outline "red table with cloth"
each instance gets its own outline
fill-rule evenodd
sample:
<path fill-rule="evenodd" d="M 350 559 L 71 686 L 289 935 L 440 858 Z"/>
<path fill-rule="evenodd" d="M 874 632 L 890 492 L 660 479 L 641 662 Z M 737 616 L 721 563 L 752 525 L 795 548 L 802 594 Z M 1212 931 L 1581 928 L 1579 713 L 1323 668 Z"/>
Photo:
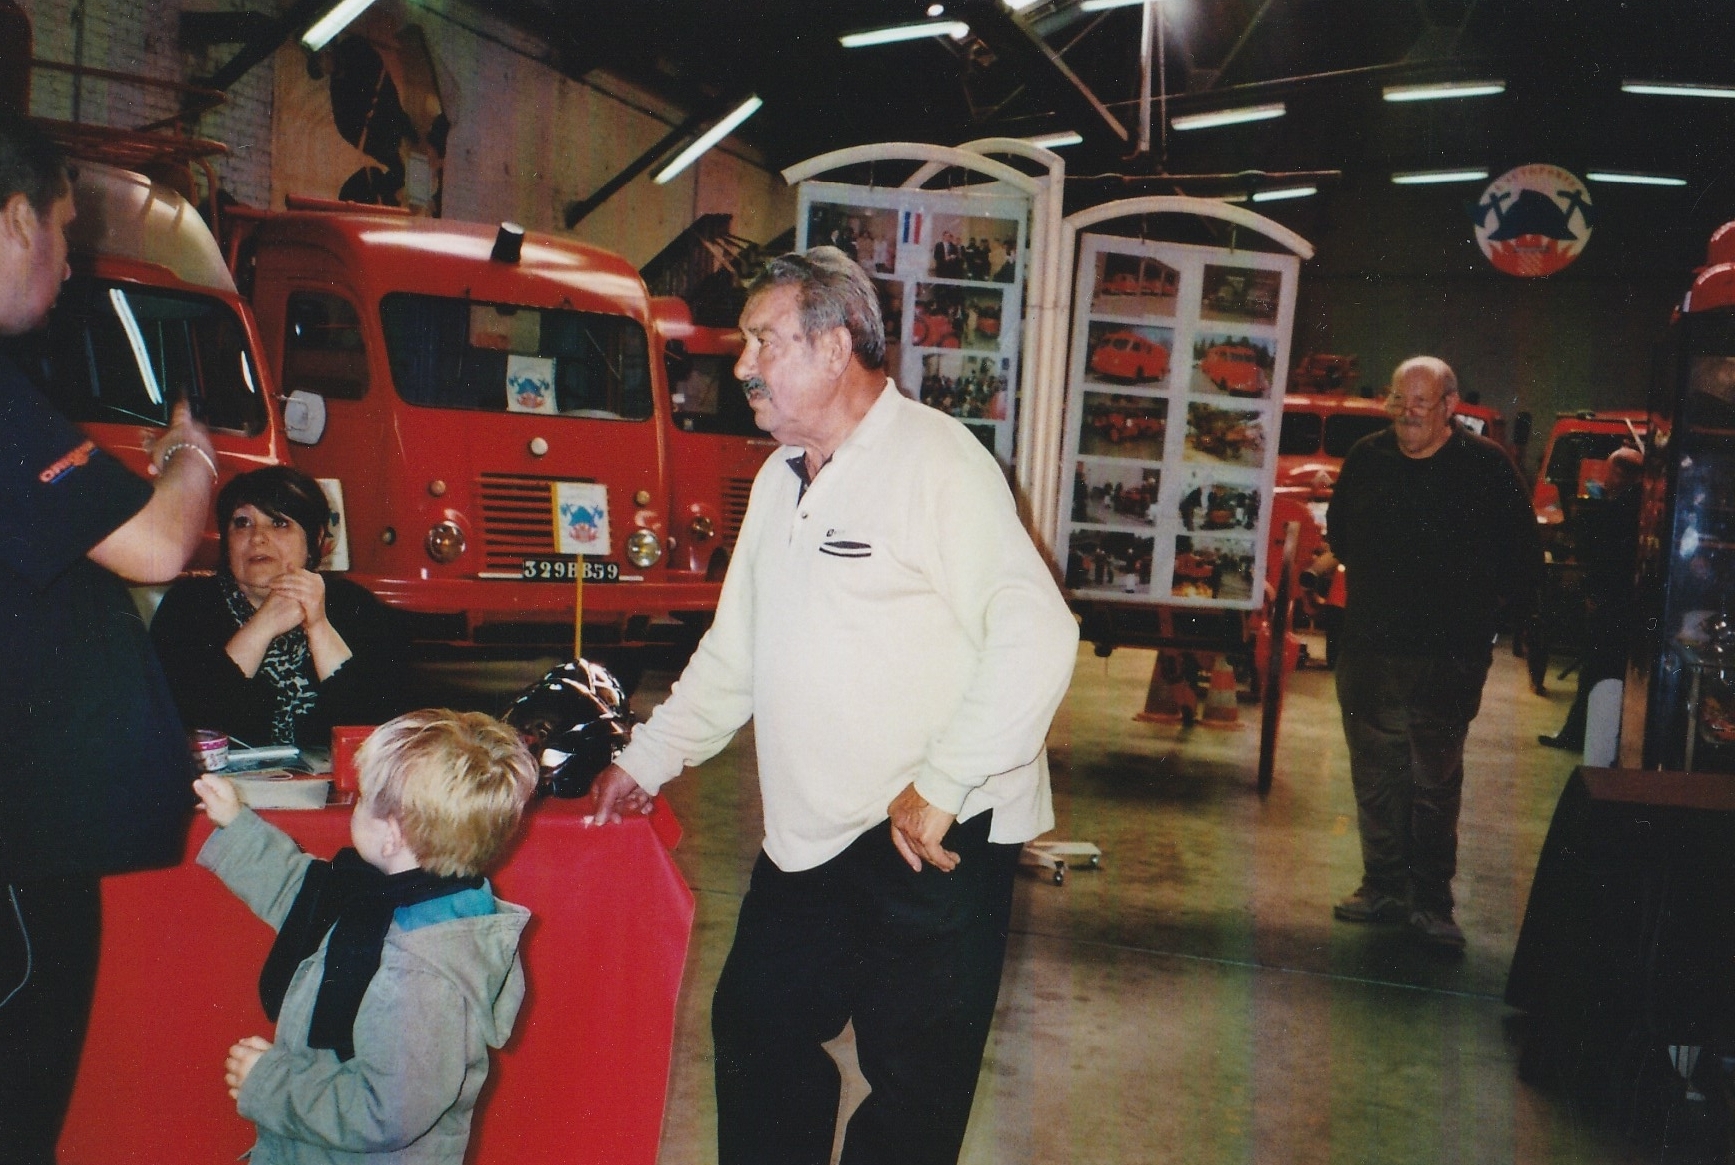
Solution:
<path fill-rule="evenodd" d="M 528 994 L 509 1044 L 495 1056 L 472 1136 L 469 1165 L 655 1162 L 667 1089 L 677 998 L 694 909 L 693 898 L 670 857 L 681 828 L 661 800 L 652 816 L 602 828 L 584 827 L 587 800 L 543 802 L 534 808 L 507 863 L 493 877 L 497 894 L 534 912 L 524 947 Z M 92 1022 L 59 1157 L 63 1165 L 132 1162 L 166 1165 L 234 1161 L 252 1144 L 253 1128 L 236 1113 L 222 1080 L 226 1050 L 243 1035 L 271 1036 L 256 985 L 273 933 L 212 875 L 192 862 L 211 827 L 201 816 L 194 823 L 183 863 L 175 868 L 108 878 L 103 885 L 103 954 Z M 314 856 L 329 857 L 348 842 L 349 809 L 264 813 Z"/>

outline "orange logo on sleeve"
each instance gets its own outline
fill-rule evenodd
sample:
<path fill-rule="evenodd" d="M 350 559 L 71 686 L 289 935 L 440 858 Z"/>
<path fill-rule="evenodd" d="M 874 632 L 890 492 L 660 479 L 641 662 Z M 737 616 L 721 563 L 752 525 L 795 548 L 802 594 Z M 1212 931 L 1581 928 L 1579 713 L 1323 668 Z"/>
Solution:
<path fill-rule="evenodd" d="M 39 480 L 44 484 L 52 484 L 71 471 L 88 463 L 95 448 L 94 442 L 87 440 L 43 470 L 39 475 Z"/>

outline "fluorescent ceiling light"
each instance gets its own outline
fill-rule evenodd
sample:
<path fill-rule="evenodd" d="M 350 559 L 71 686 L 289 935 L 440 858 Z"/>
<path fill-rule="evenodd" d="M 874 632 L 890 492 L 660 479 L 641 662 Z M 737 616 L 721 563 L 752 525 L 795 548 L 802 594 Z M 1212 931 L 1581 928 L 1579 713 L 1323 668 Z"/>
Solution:
<path fill-rule="evenodd" d="M 1219 197 L 1220 202 L 1241 203 L 1253 202 L 1258 203 L 1286 200 L 1313 196 L 1319 192 L 1315 185 L 1276 188 L 1256 191 L 1251 194 L 1243 193 Z"/>
<path fill-rule="evenodd" d="M 944 35 L 959 41 L 969 34 L 969 26 L 961 21 L 930 21 L 919 23 L 895 26 L 855 33 L 846 34 L 839 37 L 840 44 L 847 48 L 857 48 Z"/>
<path fill-rule="evenodd" d="M 1682 187 L 1687 185 L 1686 179 L 1677 176 L 1615 171 L 1593 171 L 1588 172 L 1586 177 L 1594 182 L 1670 187 Z"/>
<path fill-rule="evenodd" d="M 756 96 L 752 96 L 714 125 L 684 150 L 652 179 L 654 184 L 666 184 L 750 117 L 762 107 L 764 101 Z"/>
<path fill-rule="evenodd" d="M 1451 183 L 1487 180 L 1490 172 L 1484 168 L 1467 168 L 1394 173 L 1391 179 L 1394 184 L 1405 185 Z"/>
<path fill-rule="evenodd" d="M 1384 87 L 1383 97 L 1386 102 L 1409 102 L 1497 95 L 1505 91 L 1506 83 L 1502 80 L 1466 80 L 1437 83 Z"/>
<path fill-rule="evenodd" d="M 1015 12 L 1020 12 L 1027 8 L 1031 7 L 1039 1 L 1037 0 L 1003 0 L 1003 2 L 1008 9 Z"/>
<path fill-rule="evenodd" d="M 1025 139 L 1033 145 L 1053 149 L 1080 144 L 1085 140 L 1078 132 L 1069 130 L 1034 136 Z"/>
<path fill-rule="evenodd" d="M 1174 117 L 1170 123 L 1175 130 L 1194 130 L 1278 118 L 1285 115 L 1286 107 L 1282 102 L 1264 105 L 1227 109 L 1204 113 L 1188 114 Z"/>
<path fill-rule="evenodd" d="M 1081 11 L 1092 12 L 1143 4 L 1145 0 L 1083 0 L 1079 7 Z"/>
<path fill-rule="evenodd" d="M 1710 84 L 1662 82 L 1650 81 L 1625 81 L 1621 86 L 1622 92 L 1644 95 L 1715 98 L 1735 98 L 1735 86 Z"/>
<path fill-rule="evenodd" d="M 373 0 L 342 0 L 322 17 L 309 27 L 300 41 L 309 52 L 317 52 L 322 49 L 373 3 Z"/>

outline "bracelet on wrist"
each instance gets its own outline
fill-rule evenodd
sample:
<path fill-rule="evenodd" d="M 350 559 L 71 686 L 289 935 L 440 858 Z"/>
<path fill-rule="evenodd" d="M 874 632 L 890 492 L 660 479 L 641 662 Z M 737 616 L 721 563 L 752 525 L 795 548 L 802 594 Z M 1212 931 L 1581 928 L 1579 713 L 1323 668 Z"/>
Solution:
<path fill-rule="evenodd" d="M 204 461 L 211 473 L 213 484 L 219 480 L 219 474 L 214 459 L 202 448 L 190 442 L 177 442 L 163 451 L 160 466 L 161 470 L 166 470 L 173 457 L 182 450 L 190 450 L 195 453 Z"/>

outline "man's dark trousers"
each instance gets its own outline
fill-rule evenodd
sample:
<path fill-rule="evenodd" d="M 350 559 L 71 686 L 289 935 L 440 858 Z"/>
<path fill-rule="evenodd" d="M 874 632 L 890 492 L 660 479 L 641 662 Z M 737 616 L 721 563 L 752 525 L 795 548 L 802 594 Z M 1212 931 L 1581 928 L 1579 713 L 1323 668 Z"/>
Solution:
<path fill-rule="evenodd" d="M 1463 751 L 1469 725 L 1477 713 L 1491 657 L 1487 652 L 1475 658 L 1382 655 L 1345 649 L 1337 660 L 1336 685 L 1349 752 L 1367 886 L 1399 900 L 1410 899 L 1413 908 L 1451 914 L 1463 772 Z"/>
<path fill-rule="evenodd" d="M 1019 846 L 989 843 L 989 812 L 950 829 L 943 844 L 962 858 L 955 871 L 911 870 L 892 845 L 889 823 L 878 824 L 835 858 L 811 870 L 785 874 L 761 853 L 713 1003 L 720 1165 L 821 1165 L 829 1159 L 838 1113 L 840 1076 L 823 1044 L 853 1020 L 858 1061 L 872 1091 L 848 1122 L 843 1164 L 955 1162 L 961 1146 L 999 987 Z"/>
<path fill-rule="evenodd" d="M 0 998 L 20 987 L 0 1011 L 0 1062 L 10 1070 L 0 1077 L 0 1165 L 53 1165 L 59 1132 L 72 1096 L 96 983 L 101 933 L 100 881 L 95 875 L 25 880 L 0 889 Z"/>

